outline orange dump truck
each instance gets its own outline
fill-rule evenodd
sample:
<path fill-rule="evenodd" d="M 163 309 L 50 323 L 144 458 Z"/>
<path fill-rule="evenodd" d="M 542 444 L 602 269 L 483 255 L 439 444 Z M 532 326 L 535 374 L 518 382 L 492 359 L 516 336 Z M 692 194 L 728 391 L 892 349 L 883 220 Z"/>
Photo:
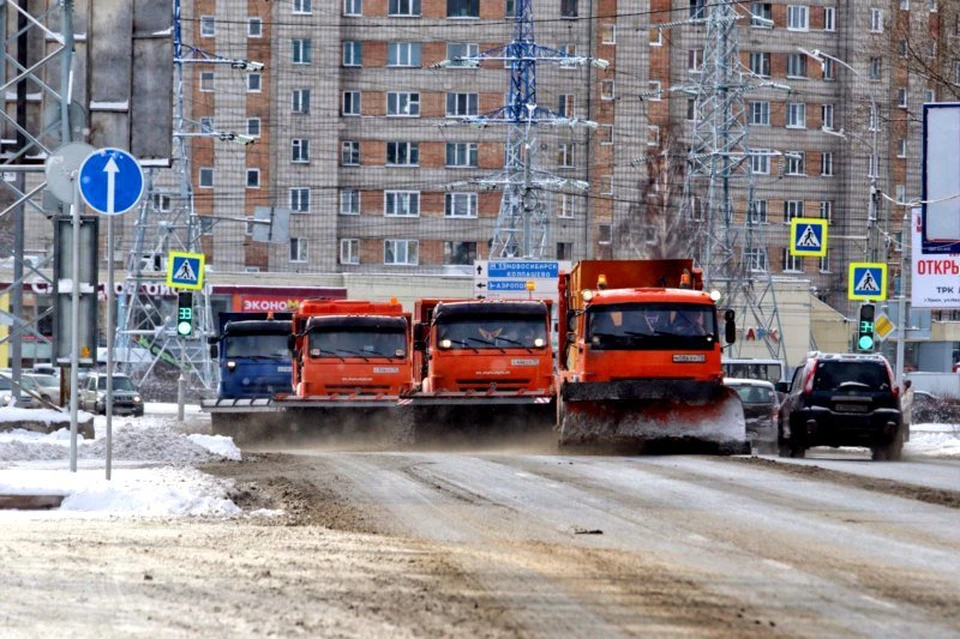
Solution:
<path fill-rule="evenodd" d="M 736 332 L 733 311 L 726 311 L 721 325 L 716 304 L 720 294 L 703 292 L 702 274 L 689 259 L 626 261 L 581 261 L 568 273 L 561 273 L 559 284 L 559 352 L 557 419 L 561 446 L 583 446 L 622 449 L 639 452 L 662 449 L 690 452 L 705 450 L 729 454 L 749 451 L 742 405 L 736 394 L 722 383 L 721 351 L 724 343 L 734 342 Z"/>
<path fill-rule="evenodd" d="M 428 427 L 441 431 L 453 427 L 465 427 L 472 431 L 505 426 L 510 430 L 534 428 L 541 423 L 548 429 L 552 420 L 554 391 L 553 351 L 550 338 L 550 304 L 539 300 L 418 300 L 414 312 L 413 389 L 400 403 L 414 408 L 417 434 L 425 433 Z"/>
<path fill-rule="evenodd" d="M 310 427 L 312 416 L 320 417 L 324 409 L 395 409 L 398 398 L 408 390 L 410 385 L 410 317 L 397 302 L 371 302 L 355 300 L 307 300 L 302 303 L 293 318 L 291 342 L 293 354 L 292 377 L 293 393 L 276 395 L 275 402 L 286 410 L 298 428 Z"/>

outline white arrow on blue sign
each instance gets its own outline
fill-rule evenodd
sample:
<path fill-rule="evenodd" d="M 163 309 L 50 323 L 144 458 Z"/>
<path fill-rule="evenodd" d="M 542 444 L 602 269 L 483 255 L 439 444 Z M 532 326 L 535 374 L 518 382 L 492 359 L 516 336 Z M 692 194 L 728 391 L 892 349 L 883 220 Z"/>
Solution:
<path fill-rule="evenodd" d="M 142 198 L 145 186 L 143 171 L 138 161 L 126 151 L 114 148 L 103 148 L 95 151 L 86 158 L 80 168 L 79 175 L 79 186 L 81 195 L 89 207 L 104 215 L 120 215 L 132 209 Z"/>

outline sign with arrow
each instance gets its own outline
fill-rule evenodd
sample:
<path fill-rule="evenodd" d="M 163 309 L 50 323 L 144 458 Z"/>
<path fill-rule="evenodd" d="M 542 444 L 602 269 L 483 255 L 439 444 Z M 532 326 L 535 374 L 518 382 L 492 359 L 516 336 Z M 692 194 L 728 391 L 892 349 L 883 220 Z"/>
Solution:
<path fill-rule="evenodd" d="M 134 208 L 143 196 L 145 185 L 143 171 L 138 161 L 130 154 L 122 150 L 114 148 L 104 148 L 93 151 L 84 161 L 79 170 L 79 186 L 81 196 L 89 207 L 104 215 L 120 215 Z"/>
<path fill-rule="evenodd" d="M 168 258 L 167 285 L 172 288 L 176 288 L 192 290 L 201 290 L 203 286 L 203 278 L 205 255 L 200 253 L 169 252 Z"/>
<path fill-rule="evenodd" d="M 827 247 L 828 220 L 824 219 L 804 218 L 792 218 L 791 223 L 790 255 L 804 257 L 802 256 L 822 257 L 826 255 Z"/>
<path fill-rule="evenodd" d="M 849 268 L 849 277 L 848 300 L 874 301 L 886 299 L 887 289 L 887 265 L 883 263 L 850 263 Z"/>
<path fill-rule="evenodd" d="M 558 299 L 558 276 L 561 271 L 569 271 L 572 265 L 570 261 L 509 259 L 507 260 L 477 260 L 474 264 L 474 274 L 475 295 L 491 299 Z"/>

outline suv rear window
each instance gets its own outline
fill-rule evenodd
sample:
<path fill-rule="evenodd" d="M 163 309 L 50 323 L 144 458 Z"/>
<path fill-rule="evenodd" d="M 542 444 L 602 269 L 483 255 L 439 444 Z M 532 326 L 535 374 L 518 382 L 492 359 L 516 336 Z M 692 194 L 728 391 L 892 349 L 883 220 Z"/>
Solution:
<path fill-rule="evenodd" d="M 890 386 L 886 368 L 881 362 L 821 361 L 817 365 L 814 383 L 814 390 L 829 391 L 838 389 L 842 383 L 855 382 L 864 385 L 873 390 L 889 390 Z"/>

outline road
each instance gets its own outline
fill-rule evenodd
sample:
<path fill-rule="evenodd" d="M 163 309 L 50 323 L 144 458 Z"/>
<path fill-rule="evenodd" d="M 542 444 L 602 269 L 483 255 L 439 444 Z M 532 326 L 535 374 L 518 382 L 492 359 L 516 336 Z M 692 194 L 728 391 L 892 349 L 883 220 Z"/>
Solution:
<path fill-rule="evenodd" d="M 6 600 L 0 618 L 6 636 L 68 635 L 105 637 L 152 633 L 192 636 L 273 634 L 317 636 L 610 637 L 630 636 L 789 637 L 858 636 L 957 637 L 960 633 L 960 485 L 938 490 L 902 480 L 928 471 L 934 475 L 958 468 L 958 461 L 935 460 L 896 464 L 845 463 L 847 472 L 757 458 L 560 456 L 520 450 L 482 452 L 460 451 L 357 452 L 302 450 L 248 453 L 246 462 L 214 464 L 205 470 L 235 480 L 234 500 L 246 509 L 282 508 L 287 515 L 223 521 L 70 521 L 37 517 L 2 520 L 0 545 L 9 559 L 0 577 Z M 889 468 L 892 479 L 856 474 L 862 467 Z"/>

